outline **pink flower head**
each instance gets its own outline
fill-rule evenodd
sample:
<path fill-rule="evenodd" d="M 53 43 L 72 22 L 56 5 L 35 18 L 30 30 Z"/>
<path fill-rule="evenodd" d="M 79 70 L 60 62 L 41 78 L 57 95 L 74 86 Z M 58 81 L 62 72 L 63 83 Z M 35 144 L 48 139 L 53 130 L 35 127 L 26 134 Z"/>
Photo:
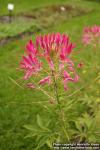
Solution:
<path fill-rule="evenodd" d="M 39 79 L 38 84 L 40 85 L 49 84 L 49 85 L 53 82 L 52 79 L 52 72 L 53 72 L 55 77 L 60 78 L 64 85 L 64 88 L 67 89 L 67 82 L 75 82 L 78 80 L 78 76 L 74 68 L 74 64 L 71 59 L 70 56 L 75 46 L 75 44 L 73 44 L 69 41 L 69 37 L 67 35 L 58 33 L 54 33 L 46 35 L 41 36 L 41 35 L 36 37 L 34 44 L 31 39 L 28 44 L 26 46 L 26 51 L 27 55 L 25 56 L 23 56 L 23 58 L 20 64 L 21 65 L 21 69 L 23 69 L 25 73 L 24 79 L 28 79 L 33 76 L 33 77 L 39 75 Z M 41 72 L 43 77 L 41 77 L 40 78 Z M 44 76 L 43 74 L 44 72 Z"/>
<path fill-rule="evenodd" d="M 23 56 L 23 59 L 20 64 L 22 69 L 24 70 L 25 74 L 24 79 L 26 79 L 30 78 L 33 74 L 37 74 L 38 72 L 38 70 L 39 72 L 41 68 L 41 64 L 37 58 L 32 56 L 30 53 L 28 56 Z"/>
<path fill-rule="evenodd" d="M 95 25 L 91 27 L 85 27 L 82 40 L 85 45 L 92 44 L 93 46 L 97 46 L 95 45 L 100 44 L 100 26 Z"/>

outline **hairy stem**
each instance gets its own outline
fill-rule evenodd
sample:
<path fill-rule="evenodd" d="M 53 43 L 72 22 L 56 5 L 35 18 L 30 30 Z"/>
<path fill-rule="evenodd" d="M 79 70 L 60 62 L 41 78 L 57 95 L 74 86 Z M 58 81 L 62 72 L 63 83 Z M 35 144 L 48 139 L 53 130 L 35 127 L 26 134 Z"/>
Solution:
<path fill-rule="evenodd" d="M 69 140 L 69 136 L 67 132 L 66 133 L 66 128 L 64 116 L 64 113 L 61 107 L 61 103 L 60 102 L 58 93 L 58 89 L 55 77 L 53 70 L 52 71 L 52 75 L 54 86 L 54 88 L 55 98 L 58 104 L 59 110 L 61 117 L 60 115 L 62 129 L 64 133 L 66 138 Z"/>
<path fill-rule="evenodd" d="M 54 86 L 54 90 L 55 98 L 59 106 L 59 109 L 62 109 L 60 107 L 60 103 L 59 98 L 57 85 L 54 73 L 52 70 L 52 74 Z"/>

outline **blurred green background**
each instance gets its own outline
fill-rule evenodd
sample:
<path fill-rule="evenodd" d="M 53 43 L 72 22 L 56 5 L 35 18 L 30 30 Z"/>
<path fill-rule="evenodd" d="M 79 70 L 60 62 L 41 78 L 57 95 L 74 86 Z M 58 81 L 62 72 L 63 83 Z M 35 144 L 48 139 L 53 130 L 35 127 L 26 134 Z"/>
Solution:
<path fill-rule="evenodd" d="M 85 67 L 79 72 L 81 77 L 80 81 L 77 85 L 73 85 L 71 89 L 65 94 L 68 95 L 84 85 L 85 87 L 73 96 L 76 100 L 79 99 L 84 99 L 92 105 L 94 102 L 99 101 L 100 104 L 100 80 L 93 81 L 100 75 L 100 53 L 98 48 L 95 54 L 91 48 L 91 47 L 81 50 L 82 48 L 81 41 L 83 28 L 86 26 L 91 26 L 96 24 L 100 26 L 100 1 L 98 0 L 44 0 L 1 0 L 0 3 L 0 150 L 34 150 L 35 143 L 33 138 L 28 139 L 24 138 L 27 134 L 26 129 L 22 128 L 26 124 L 34 124 L 36 120 L 35 118 L 37 113 L 39 113 L 43 116 L 48 115 L 44 110 L 42 105 L 46 105 L 44 101 L 48 98 L 41 93 L 17 86 L 14 81 L 18 82 L 19 84 L 23 86 L 25 85 L 25 81 L 21 80 L 22 74 L 15 68 L 18 68 L 21 57 L 24 54 L 25 44 L 30 38 L 34 39 L 37 34 L 49 33 L 56 32 L 65 33 L 69 35 L 71 40 L 72 41 L 77 44 L 76 51 L 81 49 L 80 53 L 76 54 L 73 58 L 79 62 L 82 61 L 85 63 Z M 12 21 L 10 24 L 9 22 L 7 6 L 8 3 L 14 3 L 14 10 L 12 14 Z M 66 10 L 62 12 L 61 8 L 62 6 L 66 8 Z M 41 105 L 33 102 L 43 101 Z M 45 147 L 42 150 L 49 149 Z M 94 109 L 97 109 L 97 105 L 96 105 Z M 80 113 L 82 108 L 80 106 Z"/>

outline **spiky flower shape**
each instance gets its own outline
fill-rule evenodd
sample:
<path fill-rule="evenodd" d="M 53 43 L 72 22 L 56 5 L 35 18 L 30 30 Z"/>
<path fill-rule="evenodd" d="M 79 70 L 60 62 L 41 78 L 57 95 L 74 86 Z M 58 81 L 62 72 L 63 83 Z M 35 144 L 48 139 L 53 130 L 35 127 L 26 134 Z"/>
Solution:
<path fill-rule="evenodd" d="M 93 44 L 91 45 L 95 46 L 99 44 L 100 46 L 100 26 L 95 25 L 91 27 L 85 27 L 82 40 L 84 42 L 82 43 L 86 45 Z"/>
<path fill-rule="evenodd" d="M 33 44 L 32 40 L 29 41 L 26 46 L 26 56 L 23 56 L 23 58 L 20 65 L 21 65 L 21 67 L 24 71 L 25 74 L 24 79 L 26 80 L 32 77 L 34 78 L 36 77 L 40 80 L 36 82 L 39 85 L 43 85 L 47 84 L 51 85 L 53 83 L 53 79 L 52 76 L 55 76 L 55 79 L 59 81 L 64 84 L 64 89 L 67 90 L 67 84 L 69 81 L 72 82 L 77 82 L 78 80 L 78 76 L 74 68 L 74 64 L 70 58 L 69 57 L 73 50 L 75 46 L 74 44 L 70 43 L 69 38 L 67 35 L 58 33 L 54 33 L 50 34 L 41 36 L 37 36 L 35 41 Z M 35 87 L 34 84 L 35 83 L 30 83 L 29 82 L 28 87 L 33 88 Z"/>

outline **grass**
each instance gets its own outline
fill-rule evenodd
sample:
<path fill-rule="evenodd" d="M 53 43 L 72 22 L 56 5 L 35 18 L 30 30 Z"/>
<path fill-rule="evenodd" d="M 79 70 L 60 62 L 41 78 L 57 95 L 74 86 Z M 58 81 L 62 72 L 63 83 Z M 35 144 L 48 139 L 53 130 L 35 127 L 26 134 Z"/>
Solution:
<path fill-rule="evenodd" d="M 34 91 L 23 89 L 14 84 L 11 79 L 12 78 L 17 81 L 23 75 L 15 68 L 18 68 L 21 57 L 24 52 L 23 50 L 25 46 L 25 43 L 31 38 L 35 39 L 32 35 L 32 37 L 28 36 L 20 40 L 15 40 L 6 45 L 0 47 L 0 150 L 34 150 L 35 142 L 34 144 L 34 139 L 25 139 L 27 132 L 23 127 L 26 124 L 35 124 L 36 120 L 36 114 L 38 113 L 44 116 L 48 116 L 46 111 L 43 106 L 47 105 L 43 102 L 48 98 L 42 94 Z M 96 77 L 100 75 L 100 67 L 99 69 L 100 63 L 99 59 L 100 53 L 98 49 L 96 53 L 91 51 L 91 47 L 87 49 L 83 49 L 79 54 L 74 56 L 74 59 L 77 59 L 79 63 L 81 60 L 85 62 L 85 67 L 80 72 L 81 80 L 78 84 L 73 86 L 72 90 L 69 90 L 67 94 L 68 95 L 78 88 L 85 86 L 81 91 L 72 96 L 76 99 L 79 98 L 89 102 L 92 100 L 100 102 L 99 94 L 100 95 L 99 87 L 100 85 L 100 79 L 95 81 L 94 81 Z M 84 26 L 96 24 L 100 24 L 99 20 L 100 16 L 100 4 L 99 2 L 76 0 L 67 1 L 63 0 L 64 3 L 68 3 L 79 6 L 85 8 L 93 9 L 96 10 L 88 14 L 82 16 L 78 16 L 62 23 L 60 23 L 55 26 L 47 28 L 45 32 L 61 32 L 68 33 L 73 41 L 78 43 L 76 50 L 82 48 L 80 41 L 81 36 L 82 32 Z M 18 1 L 13 1 L 15 5 L 15 14 L 22 12 L 30 11 L 32 9 L 41 7 L 45 5 L 50 5 L 55 3 L 59 3 L 63 4 L 61 0 L 53 0 L 49 1 L 43 0 L 43 4 L 38 0 L 23 1 L 17 0 Z M 31 27 L 30 23 L 25 23 L 25 27 L 23 22 L 18 26 L 13 25 L 13 29 L 11 33 L 4 34 L 3 36 L 6 37 L 6 36 L 16 34 L 17 31 L 21 32 L 25 31 Z M 0 15 L 7 14 L 6 10 L 6 6 L 9 1 L 5 0 L 5 1 L 2 0 L 2 5 L 0 9 Z M 8 28 L 9 29 L 8 25 L 2 26 L 0 23 L 0 29 L 4 30 Z M 20 85 L 24 85 L 26 83 L 21 80 L 19 80 Z M 36 101 L 43 101 L 39 106 L 36 102 Z M 47 150 L 47 148 L 43 148 L 43 150 Z M 70 100 L 71 96 L 67 99 Z M 81 109 L 78 111 L 82 111 Z"/>
<path fill-rule="evenodd" d="M 43 6 L 51 5 L 54 4 L 61 3 L 62 1 L 62 3 L 66 1 L 67 0 L 55 0 L 57 1 L 53 0 L 49 1 L 45 0 L 41 0 L 43 1 L 41 3 L 40 0 L 36 0 L 32 1 L 34 0 L 30 0 L 27 2 L 26 0 L 24 1 L 16 0 L 18 1 L 14 0 L 4 0 L 6 1 L 1 0 L 2 5 L 0 5 L 1 6 L 0 9 L 0 15 L 8 14 L 7 8 L 7 4 L 9 3 L 13 3 L 15 6 L 15 8 L 14 13 L 17 14 L 23 12 L 25 12 L 26 10 L 26 12 L 32 9 L 39 8 Z"/>
<path fill-rule="evenodd" d="M 9 17 L 5 16 L 4 18 L 2 17 L 1 16 L 0 33 L 0 39 L 5 39 L 3 38 L 18 36 L 20 34 L 22 34 L 28 32 L 37 32 L 37 30 L 43 30 L 43 32 L 47 29 L 57 25 L 66 22 L 66 20 L 68 21 L 77 16 L 85 15 L 92 12 L 93 11 L 92 7 L 90 10 L 90 8 L 86 9 L 81 6 L 75 6 L 71 4 L 67 4 L 65 5 L 66 11 L 62 12 L 60 9 L 60 6 L 56 4 L 57 5 L 47 7 L 43 7 L 32 10 L 31 9 L 28 13 L 26 12 L 21 13 L 18 15 L 13 15 L 12 20 L 12 22 L 9 22 Z M 42 13 L 42 17 L 41 15 Z"/>
<path fill-rule="evenodd" d="M 36 26 L 34 22 L 28 22 L 22 21 L 20 22 L 8 24 L 4 24 L 2 25 L 1 23 L 0 28 L 0 32 L 1 30 L 0 35 L 1 40 L 2 38 L 11 37 L 17 36 L 18 34 L 26 32 L 37 32 L 35 31 L 39 29 L 40 28 Z"/>
<path fill-rule="evenodd" d="M 92 8 L 90 7 L 94 8 L 99 9 L 99 2 L 91 0 L 90 1 L 88 0 L 84 0 L 84 2 L 81 1 L 83 0 L 73 0 L 75 1 L 71 0 L 70 1 L 68 0 L 53 0 L 49 1 L 45 0 L 41 0 L 43 1 L 41 3 L 40 0 L 36 0 L 32 1 L 34 0 L 30 0 L 27 2 L 26 0 L 24 1 L 16 0 L 18 1 L 14 0 L 1 0 L 1 4 L 3 5 L 0 5 L 0 15 L 8 14 L 7 8 L 7 4 L 9 3 L 13 3 L 15 6 L 15 8 L 14 13 L 16 14 L 22 12 L 28 11 L 35 8 L 39 8 L 43 6 L 46 6 L 54 4 L 61 4 L 65 3 L 72 4 L 76 6 L 81 6 L 87 8 Z"/>

